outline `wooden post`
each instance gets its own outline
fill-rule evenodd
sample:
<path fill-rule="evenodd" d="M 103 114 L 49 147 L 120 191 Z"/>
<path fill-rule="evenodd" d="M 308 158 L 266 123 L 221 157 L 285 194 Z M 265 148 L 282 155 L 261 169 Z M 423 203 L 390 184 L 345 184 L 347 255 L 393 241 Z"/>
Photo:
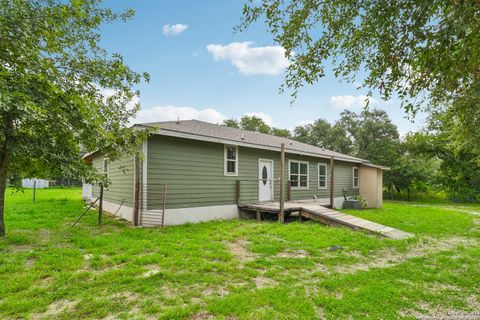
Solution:
<path fill-rule="evenodd" d="M 291 182 L 292 181 L 288 180 L 288 184 L 287 197 L 287 201 L 291 201 Z"/>
<path fill-rule="evenodd" d="M 133 215 L 133 224 L 134 226 L 138 226 L 139 218 L 140 196 L 140 165 L 139 156 L 137 153 L 135 156 L 135 161 L 134 176 L 135 180 L 134 183 L 134 194 Z M 148 204 L 144 204 L 145 207 Z"/>
<path fill-rule="evenodd" d="M 279 197 L 280 202 L 279 221 L 280 223 L 284 223 L 284 185 L 285 181 L 284 176 L 285 172 L 285 145 L 283 142 L 281 145 L 281 152 L 280 173 L 280 199 Z"/>
<path fill-rule="evenodd" d="M 237 206 L 240 205 L 240 180 L 236 180 L 236 198 Z"/>
<path fill-rule="evenodd" d="M 33 202 L 35 202 L 36 198 L 36 180 L 34 180 L 33 183 Z"/>
<path fill-rule="evenodd" d="M 331 169 L 330 174 L 330 208 L 332 208 L 333 210 L 334 204 L 334 159 L 333 155 L 330 159 L 330 165 Z"/>
<path fill-rule="evenodd" d="M 162 225 L 161 223 L 162 229 L 164 226 L 164 221 L 166 206 L 166 199 L 167 189 L 167 185 L 165 182 L 164 187 L 163 193 L 162 206 Z"/>
<path fill-rule="evenodd" d="M 261 214 L 259 210 L 256 210 L 256 219 L 259 223 L 261 220 Z"/>
<path fill-rule="evenodd" d="M 102 224 L 103 205 L 103 196 L 104 188 L 103 183 L 100 183 L 100 190 L 99 199 L 98 216 L 98 226 L 101 226 Z"/>

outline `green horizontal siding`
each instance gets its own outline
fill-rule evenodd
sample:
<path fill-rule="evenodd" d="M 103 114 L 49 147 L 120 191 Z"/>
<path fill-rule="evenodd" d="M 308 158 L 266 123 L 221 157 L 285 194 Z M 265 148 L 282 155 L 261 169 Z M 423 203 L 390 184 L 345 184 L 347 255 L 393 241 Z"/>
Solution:
<path fill-rule="evenodd" d="M 242 202 L 251 202 L 258 201 L 258 167 L 259 159 L 265 159 L 274 160 L 274 178 L 279 178 L 280 166 L 280 156 L 279 152 L 239 147 L 238 165 L 238 176 L 224 176 L 224 145 L 219 143 L 213 143 L 161 136 L 154 136 L 149 139 L 148 145 L 147 166 L 148 175 L 147 200 L 149 210 L 161 208 L 162 204 L 163 185 L 168 183 L 167 202 L 167 208 L 183 208 L 205 206 L 236 204 L 236 180 L 240 180 Z M 293 154 L 286 154 L 285 180 L 289 178 L 288 167 L 288 160 L 309 161 L 309 188 L 305 190 L 292 190 L 291 194 L 292 200 L 311 199 L 315 195 L 320 198 L 329 198 L 329 188 L 325 189 L 318 188 L 318 163 L 328 163 L 327 172 L 330 173 L 329 159 L 302 156 Z M 352 195 L 358 192 L 352 188 L 352 170 L 353 164 L 344 162 L 335 161 L 335 197 L 342 197 L 344 187 L 348 195 Z M 274 181 L 274 188 L 275 200 L 279 200 L 279 181 Z"/>
<path fill-rule="evenodd" d="M 125 206 L 133 207 L 133 196 L 134 192 L 133 188 L 134 184 L 134 155 L 127 155 L 113 162 L 109 163 L 109 169 L 108 176 L 111 183 L 108 188 L 104 188 L 104 200 L 112 203 L 119 204 L 123 201 Z M 97 155 L 92 160 L 92 164 L 99 172 L 103 172 L 103 155 Z M 99 196 L 99 188 L 97 184 L 93 188 L 93 194 L 95 198 Z"/>
<path fill-rule="evenodd" d="M 148 142 L 147 168 L 148 176 L 147 201 L 149 209 L 161 208 L 162 204 L 163 184 L 168 183 L 167 202 L 167 208 L 179 208 L 231 204 L 235 203 L 235 182 L 237 177 L 224 177 L 223 161 L 224 157 L 223 145 L 205 142 L 158 136 L 152 136 Z"/>

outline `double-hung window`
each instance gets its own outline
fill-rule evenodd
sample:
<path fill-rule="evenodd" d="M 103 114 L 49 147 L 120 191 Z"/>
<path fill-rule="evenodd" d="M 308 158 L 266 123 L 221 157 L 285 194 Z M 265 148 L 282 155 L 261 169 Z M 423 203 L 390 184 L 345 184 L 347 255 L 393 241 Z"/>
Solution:
<path fill-rule="evenodd" d="M 321 189 L 326 189 L 327 187 L 327 164 L 321 163 L 319 163 L 318 166 L 318 188 Z"/>
<path fill-rule="evenodd" d="M 357 167 L 353 167 L 353 188 L 359 188 L 359 168 Z"/>
<path fill-rule="evenodd" d="M 309 185 L 308 181 L 310 176 L 308 174 L 309 170 L 309 166 L 308 162 L 303 161 L 299 161 L 289 160 L 289 177 L 290 183 L 292 188 L 301 189 L 308 189 Z"/>
<path fill-rule="evenodd" d="M 224 168 L 224 174 L 230 176 L 237 176 L 238 174 L 238 147 L 236 146 L 230 146 L 226 145 L 224 151 L 224 161 L 225 159 Z"/>

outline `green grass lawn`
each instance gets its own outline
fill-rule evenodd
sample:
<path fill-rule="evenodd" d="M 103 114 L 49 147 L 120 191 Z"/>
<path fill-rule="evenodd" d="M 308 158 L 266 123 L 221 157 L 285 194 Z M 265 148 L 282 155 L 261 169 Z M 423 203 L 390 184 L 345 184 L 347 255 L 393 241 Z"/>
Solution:
<path fill-rule="evenodd" d="M 35 319 L 123 319 L 361 319 L 388 319 L 446 315 L 452 312 L 471 315 L 480 310 L 480 216 L 474 214 L 480 206 L 428 205 L 394 202 L 386 203 L 384 209 L 357 211 L 348 213 L 416 234 L 413 239 L 395 241 L 343 228 L 334 228 L 310 222 L 284 224 L 242 220 L 210 222 L 158 229 L 134 228 L 106 216 L 104 226 L 97 228 L 95 212 L 91 212 L 73 229 L 70 225 L 84 208 L 79 189 L 38 190 L 36 203 L 31 202 L 31 192 L 8 194 L 6 210 L 7 237 L 0 240 L 0 319 L 30 318 Z M 332 246 L 341 246 L 340 250 L 332 250 Z"/>

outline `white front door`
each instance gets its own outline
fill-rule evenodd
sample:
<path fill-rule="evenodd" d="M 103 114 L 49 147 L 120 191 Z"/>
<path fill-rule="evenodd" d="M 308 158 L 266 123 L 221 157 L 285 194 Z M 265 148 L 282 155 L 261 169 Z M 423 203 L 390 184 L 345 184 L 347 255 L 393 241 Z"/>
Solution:
<path fill-rule="evenodd" d="M 273 201 L 273 160 L 260 159 L 259 162 L 259 201 Z"/>

